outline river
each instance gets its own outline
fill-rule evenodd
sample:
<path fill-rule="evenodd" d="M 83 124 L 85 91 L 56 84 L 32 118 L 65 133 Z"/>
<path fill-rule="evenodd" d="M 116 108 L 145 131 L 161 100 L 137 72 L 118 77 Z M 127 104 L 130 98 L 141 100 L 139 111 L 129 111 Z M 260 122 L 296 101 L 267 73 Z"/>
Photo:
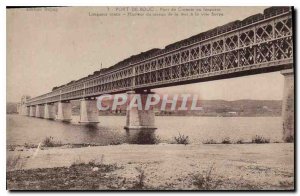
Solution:
<path fill-rule="evenodd" d="M 249 141 L 256 135 L 260 135 L 275 141 L 281 141 L 282 133 L 282 122 L 281 117 L 206 117 L 184 116 L 155 116 L 155 123 L 158 129 L 155 131 L 155 135 L 159 137 L 162 142 L 170 142 L 174 141 L 174 136 L 178 136 L 180 133 L 189 136 L 190 143 L 201 143 L 206 140 L 213 139 L 219 142 L 224 138 L 228 137 L 234 141 L 238 139 Z M 30 117 L 17 115 L 7 115 L 7 144 L 23 145 L 24 143 L 37 144 L 42 141 L 48 136 L 51 136 L 62 143 L 93 143 L 103 145 L 111 144 L 110 143 L 126 136 L 126 132 L 123 128 L 125 124 L 125 116 L 99 116 L 100 123 L 95 126 L 86 126 L 78 124 L 79 116 L 73 116 L 71 123 L 63 123 L 63 122 Z"/>

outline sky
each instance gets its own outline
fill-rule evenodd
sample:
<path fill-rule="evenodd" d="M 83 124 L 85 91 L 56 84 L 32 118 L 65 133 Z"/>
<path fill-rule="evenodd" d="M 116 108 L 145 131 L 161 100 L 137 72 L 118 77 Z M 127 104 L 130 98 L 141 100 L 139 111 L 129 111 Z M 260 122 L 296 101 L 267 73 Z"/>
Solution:
<path fill-rule="evenodd" d="M 51 91 L 52 88 L 86 76 L 103 67 L 109 67 L 128 57 L 153 48 L 163 48 L 169 44 L 235 20 L 241 20 L 249 16 L 263 11 L 266 7 L 214 7 L 219 9 L 213 17 L 210 11 L 204 11 L 204 7 L 200 7 L 199 16 L 127 16 L 127 8 L 105 7 L 65 7 L 54 10 L 42 10 L 11 9 L 7 10 L 7 102 L 18 102 L 24 94 L 34 97 Z M 152 90 L 159 93 L 192 93 L 200 95 L 201 99 L 208 100 L 216 99 L 233 100 L 245 99 L 278 100 L 282 99 L 283 91 L 283 76 L 278 72 L 214 81 L 157 89 Z M 176 8 L 178 14 L 195 12 L 183 12 L 184 7 Z M 113 14 L 121 14 L 121 16 L 99 16 L 104 13 Z M 156 6 L 156 13 L 169 13 Z M 135 7 L 133 13 L 147 13 L 149 12 L 137 11 Z M 209 16 L 200 15 L 208 12 Z M 171 7 L 164 7 L 170 10 Z M 131 12 L 133 8 L 128 8 Z M 154 12 L 149 11 L 152 15 Z"/>

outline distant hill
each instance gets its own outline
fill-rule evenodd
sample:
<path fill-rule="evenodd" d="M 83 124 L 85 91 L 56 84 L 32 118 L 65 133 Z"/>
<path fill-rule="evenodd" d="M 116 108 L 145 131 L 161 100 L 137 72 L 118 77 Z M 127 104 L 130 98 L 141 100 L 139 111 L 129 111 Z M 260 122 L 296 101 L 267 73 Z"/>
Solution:
<path fill-rule="evenodd" d="M 200 101 L 200 106 L 204 107 L 203 108 L 203 112 L 207 115 L 228 116 L 235 116 L 233 115 L 240 116 L 280 116 L 282 108 L 281 109 L 282 101 L 280 100 L 238 100 L 234 101 L 216 100 L 203 100 L 205 101 Z"/>

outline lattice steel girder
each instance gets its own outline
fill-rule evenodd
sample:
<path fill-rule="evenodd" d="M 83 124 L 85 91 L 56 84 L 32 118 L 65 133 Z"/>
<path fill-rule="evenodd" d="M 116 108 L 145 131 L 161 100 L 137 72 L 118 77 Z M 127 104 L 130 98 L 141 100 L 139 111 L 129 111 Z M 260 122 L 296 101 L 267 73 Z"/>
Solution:
<path fill-rule="evenodd" d="M 176 54 L 172 54 L 172 64 L 175 65 L 180 63 L 180 53 L 174 53 Z"/>
<path fill-rule="evenodd" d="M 224 69 L 229 69 L 233 68 L 238 67 L 239 63 L 237 62 L 239 61 L 238 58 L 238 51 L 232 51 L 225 54 L 225 62 Z"/>
<path fill-rule="evenodd" d="M 266 19 L 218 36 L 206 39 L 187 47 L 179 48 L 175 51 L 155 57 L 152 59 L 144 59 L 143 62 L 137 62 L 129 67 L 122 68 L 118 70 L 112 71 L 106 75 L 102 75 L 80 83 L 71 84 L 61 89 L 33 98 L 28 102 L 31 104 L 42 104 L 51 101 L 56 101 L 77 98 L 105 93 L 122 91 L 127 89 L 131 89 L 157 85 L 163 86 L 165 84 L 169 85 L 173 81 L 178 81 L 187 82 L 192 78 L 199 78 L 214 75 L 232 73 L 238 73 L 246 69 L 258 69 L 265 67 L 279 66 L 281 62 L 292 62 L 293 55 L 292 22 L 292 15 L 286 13 L 281 16 Z"/>
<path fill-rule="evenodd" d="M 173 66 L 171 69 L 171 79 L 176 79 L 181 77 L 180 73 L 181 71 L 180 72 L 181 65 L 176 65 L 178 66 Z"/>
<path fill-rule="evenodd" d="M 212 47 L 212 54 L 218 54 L 223 52 L 224 50 L 224 42 L 223 37 L 220 38 L 216 40 L 213 40 Z"/>
<path fill-rule="evenodd" d="M 201 54 L 200 52 L 201 56 L 202 57 L 207 57 L 211 55 L 211 45 L 212 44 L 209 43 L 201 45 Z"/>
<path fill-rule="evenodd" d="M 158 61 L 154 60 L 152 61 L 151 62 L 151 71 L 153 71 L 157 69 L 156 65 L 157 67 L 157 62 Z"/>
<path fill-rule="evenodd" d="M 210 70 L 212 71 L 216 71 L 223 70 L 223 55 L 216 55 L 212 57 L 212 61 L 211 68 Z"/>
<path fill-rule="evenodd" d="M 209 58 L 204 58 L 200 60 L 201 65 L 200 74 L 202 73 L 206 73 L 210 72 L 211 64 L 211 57 L 207 57 Z"/>
<path fill-rule="evenodd" d="M 164 58 L 159 58 L 157 61 L 157 65 L 158 67 L 156 68 L 161 69 L 163 68 L 165 63 L 164 62 Z"/>
<path fill-rule="evenodd" d="M 200 60 L 198 60 L 190 62 L 190 67 L 191 75 L 195 75 L 200 74 Z"/>
<path fill-rule="evenodd" d="M 279 39 L 275 41 L 274 42 L 275 51 L 274 54 L 275 59 L 279 59 L 292 58 L 293 56 L 293 44 L 292 37 L 284 37 L 286 38 Z"/>
<path fill-rule="evenodd" d="M 240 47 L 242 47 L 255 44 L 255 28 L 248 28 L 250 29 L 246 29 L 239 32 L 239 41 Z"/>
<path fill-rule="evenodd" d="M 272 40 L 274 35 L 274 23 L 272 20 L 271 22 L 267 22 L 260 24 L 256 26 L 256 34 L 255 32 L 256 38 L 256 43 L 263 42 L 263 41 Z"/>
<path fill-rule="evenodd" d="M 182 60 L 180 61 L 181 63 L 188 62 L 190 59 L 190 50 L 188 49 L 189 50 L 185 50 L 180 53 L 181 57 L 180 59 Z"/>
<path fill-rule="evenodd" d="M 200 50 L 199 46 L 195 46 L 197 47 L 192 47 L 190 50 L 190 55 L 191 53 L 190 57 L 190 60 L 194 60 L 199 58 L 200 56 Z"/>
<path fill-rule="evenodd" d="M 255 56 L 256 63 L 267 62 L 268 62 L 272 60 L 273 60 L 273 43 L 271 42 L 267 42 L 265 43 L 264 43 L 257 45 L 256 50 L 256 58 Z"/>
<path fill-rule="evenodd" d="M 236 31 L 235 33 L 227 34 L 229 35 L 225 36 L 225 50 L 228 51 L 233 50 L 238 48 L 239 42 L 238 44 L 239 40 L 239 35 Z"/>
<path fill-rule="evenodd" d="M 240 50 L 240 60 L 239 64 L 240 66 L 244 66 L 254 64 L 254 59 L 255 47 L 249 47 L 251 46 L 247 47 L 246 47 Z"/>
<path fill-rule="evenodd" d="M 276 19 L 275 20 L 274 24 L 275 28 L 275 36 L 276 38 L 280 37 L 284 37 L 287 36 L 292 35 L 292 19 L 290 15 L 280 18 Z"/>

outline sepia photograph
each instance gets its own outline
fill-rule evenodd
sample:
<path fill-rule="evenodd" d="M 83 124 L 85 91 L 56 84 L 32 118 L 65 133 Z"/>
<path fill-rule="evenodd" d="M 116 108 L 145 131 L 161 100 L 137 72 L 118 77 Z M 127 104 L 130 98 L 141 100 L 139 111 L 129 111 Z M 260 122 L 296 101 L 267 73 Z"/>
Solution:
<path fill-rule="evenodd" d="M 10 191 L 80 191 L 84 190 L 103 191 L 295 191 L 295 160 L 295 64 L 295 11 L 293 6 L 271 6 L 94 6 L 6 7 L 6 131 L 6 189 Z"/>

